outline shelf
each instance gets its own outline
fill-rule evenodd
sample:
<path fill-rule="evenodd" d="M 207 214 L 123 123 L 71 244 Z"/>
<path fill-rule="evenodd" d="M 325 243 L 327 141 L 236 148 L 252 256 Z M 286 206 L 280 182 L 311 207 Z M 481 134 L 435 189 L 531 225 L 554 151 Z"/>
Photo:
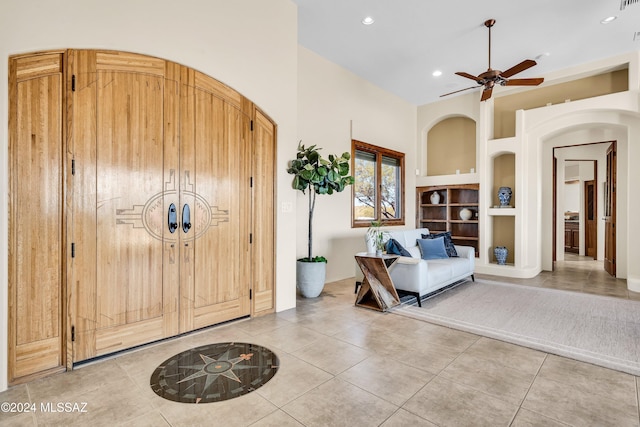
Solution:
<path fill-rule="evenodd" d="M 477 216 L 479 209 L 479 184 L 455 184 L 453 185 L 444 185 L 416 188 L 417 204 L 417 214 L 416 223 L 434 233 L 449 231 L 452 235 L 452 241 L 474 248 L 476 257 L 479 257 L 479 220 Z M 462 220 L 459 213 L 466 208 L 473 212 L 470 220 Z M 440 203 L 436 204 L 430 203 L 430 197 L 436 190 L 440 196 Z"/>
<path fill-rule="evenodd" d="M 489 208 L 488 211 L 488 215 L 491 216 L 515 216 L 516 214 L 516 209 L 512 207 L 513 208 Z"/>

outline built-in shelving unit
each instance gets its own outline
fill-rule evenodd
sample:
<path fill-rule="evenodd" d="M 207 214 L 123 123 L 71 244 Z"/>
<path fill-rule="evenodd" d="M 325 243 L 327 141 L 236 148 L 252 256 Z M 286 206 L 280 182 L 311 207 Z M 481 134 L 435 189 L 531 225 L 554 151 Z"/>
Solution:
<path fill-rule="evenodd" d="M 417 187 L 417 225 L 421 228 L 428 228 L 431 233 L 450 231 L 455 244 L 474 247 L 477 258 L 479 255 L 479 222 L 478 218 L 479 208 L 479 184 L 461 184 L 459 185 L 450 185 Z M 462 219 L 460 213 L 464 209 L 471 210 L 471 218 L 467 220 Z M 436 191 L 439 195 L 439 203 L 432 203 L 431 196 Z"/>

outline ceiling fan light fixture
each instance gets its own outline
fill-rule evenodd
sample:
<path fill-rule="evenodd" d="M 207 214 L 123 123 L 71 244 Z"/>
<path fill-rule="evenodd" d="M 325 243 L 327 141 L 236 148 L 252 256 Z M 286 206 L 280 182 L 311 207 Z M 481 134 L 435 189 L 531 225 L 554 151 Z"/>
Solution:
<path fill-rule="evenodd" d="M 375 19 L 374 18 L 370 16 L 367 16 L 363 18 L 361 22 L 365 25 L 372 25 L 375 21 Z"/>
<path fill-rule="evenodd" d="M 433 71 L 432 76 L 434 77 L 438 77 L 442 75 L 442 71 L 438 70 L 434 70 L 436 71 Z"/>
<path fill-rule="evenodd" d="M 610 16 L 605 18 L 600 21 L 601 24 L 607 24 L 617 19 L 617 16 Z"/>

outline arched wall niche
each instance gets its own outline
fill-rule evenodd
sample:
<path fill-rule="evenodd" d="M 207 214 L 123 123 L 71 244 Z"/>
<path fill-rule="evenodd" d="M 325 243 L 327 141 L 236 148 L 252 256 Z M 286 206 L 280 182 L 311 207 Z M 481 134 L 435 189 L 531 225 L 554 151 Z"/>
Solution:
<path fill-rule="evenodd" d="M 496 207 L 500 205 L 498 197 L 498 191 L 500 187 L 510 187 L 512 191 L 510 206 L 516 207 L 516 152 L 505 150 L 494 152 L 490 159 L 492 172 L 490 176 L 491 180 L 489 184 L 490 192 L 490 207 Z M 491 216 L 491 240 L 492 244 L 490 250 L 489 259 L 493 261 L 493 247 L 502 246 L 508 248 L 507 265 L 515 265 L 517 249 L 516 242 L 516 235 L 515 216 L 511 215 L 498 215 L 496 216 Z"/>
<path fill-rule="evenodd" d="M 424 139 L 425 161 L 424 165 L 427 176 L 452 175 L 462 173 L 474 173 L 476 168 L 477 124 L 475 120 L 465 115 L 449 115 L 436 120 L 426 127 L 423 133 Z"/>

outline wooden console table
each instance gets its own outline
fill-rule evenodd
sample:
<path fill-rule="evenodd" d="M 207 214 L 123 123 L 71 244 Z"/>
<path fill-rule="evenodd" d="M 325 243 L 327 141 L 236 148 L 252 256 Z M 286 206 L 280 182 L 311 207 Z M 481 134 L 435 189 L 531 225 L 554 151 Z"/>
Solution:
<path fill-rule="evenodd" d="M 356 255 L 355 259 L 363 273 L 364 277 L 362 284 L 356 297 L 355 305 L 384 312 L 390 308 L 400 304 L 399 298 L 388 271 L 388 269 L 399 257 L 395 255 L 383 255 L 382 257 L 369 255 Z"/>

